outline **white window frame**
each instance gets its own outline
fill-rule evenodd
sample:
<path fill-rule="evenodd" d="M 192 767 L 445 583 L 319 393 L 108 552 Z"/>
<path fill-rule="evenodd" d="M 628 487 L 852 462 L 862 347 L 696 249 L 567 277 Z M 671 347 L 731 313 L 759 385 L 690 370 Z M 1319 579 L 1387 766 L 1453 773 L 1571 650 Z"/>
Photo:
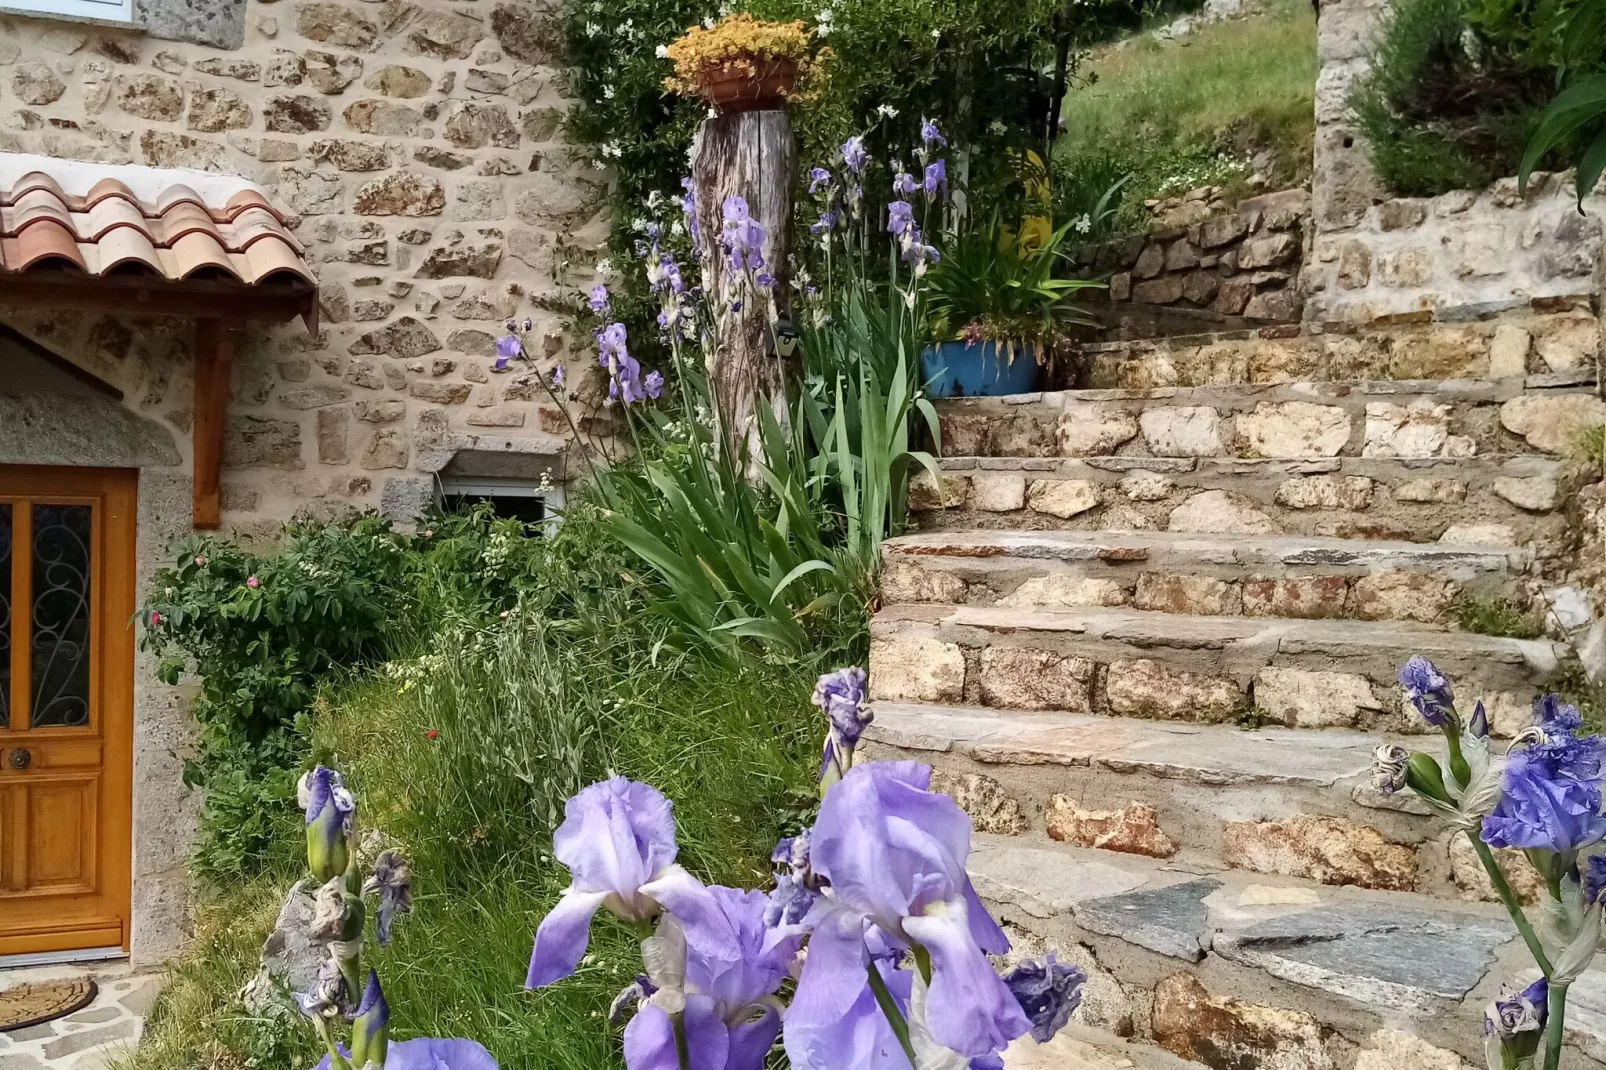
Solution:
<path fill-rule="evenodd" d="M 13 13 L 47 18 L 51 17 L 126 25 L 133 24 L 132 0 L 0 0 L 0 12 Z"/>
<path fill-rule="evenodd" d="M 474 476 L 438 476 L 437 503 L 443 503 L 448 496 L 481 497 L 525 497 L 544 500 L 547 516 L 541 525 L 546 534 L 552 534 L 561 522 L 566 496 L 563 483 L 550 483 L 545 485 L 514 477 Z"/>

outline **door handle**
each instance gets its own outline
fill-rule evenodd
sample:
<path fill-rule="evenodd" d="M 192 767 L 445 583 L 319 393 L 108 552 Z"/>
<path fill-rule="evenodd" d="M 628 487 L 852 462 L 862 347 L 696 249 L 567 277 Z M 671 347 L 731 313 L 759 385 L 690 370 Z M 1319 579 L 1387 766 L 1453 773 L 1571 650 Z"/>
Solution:
<path fill-rule="evenodd" d="M 27 769 L 31 762 L 31 754 L 26 748 L 18 747 L 10 750 L 7 756 L 7 763 L 11 769 L 20 770 Z"/>

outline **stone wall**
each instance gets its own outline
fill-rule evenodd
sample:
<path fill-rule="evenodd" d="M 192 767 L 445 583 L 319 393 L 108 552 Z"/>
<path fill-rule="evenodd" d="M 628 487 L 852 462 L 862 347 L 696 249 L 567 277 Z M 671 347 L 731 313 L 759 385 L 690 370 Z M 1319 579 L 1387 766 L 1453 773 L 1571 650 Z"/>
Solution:
<path fill-rule="evenodd" d="M 1253 197 L 1210 217 L 1150 233 L 1078 250 L 1077 263 L 1110 278 L 1108 298 L 1117 311 L 1132 304 L 1275 322 L 1297 322 L 1301 306 L 1297 284 L 1310 200 L 1302 187 Z M 1208 201 L 1187 202 L 1208 208 Z"/>
<path fill-rule="evenodd" d="M 604 174 L 574 158 L 559 138 L 566 99 L 558 6 L 521 0 L 392 0 L 386 3 L 248 0 L 243 46 L 235 51 L 155 40 L 139 32 L 47 19 L 0 17 L 0 151 L 240 174 L 261 184 L 292 223 L 321 282 L 321 330 L 311 337 L 300 323 L 248 328 L 237 353 L 227 419 L 222 499 L 226 530 L 267 538 L 299 508 L 382 507 L 405 520 L 426 503 L 436 471 L 474 468 L 474 456 L 498 457 L 504 473 L 561 478 L 567 421 L 529 374 L 492 372 L 494 341 L 507 317 L 533 318 L 543 366 L 572 355 L 563 276 L 570 263 L 588 273 L 606 234 Z M 124 391 L 127 406 L 172 430 L 188 467 L 192 393 L 189 323 L 144 318 L 0 311 L 1 319 Z M 577 346 L 569 380 L 588 403 L 599 397 Z M 588 432 L 607 432 L 606 414 L 573 403 Z"/>

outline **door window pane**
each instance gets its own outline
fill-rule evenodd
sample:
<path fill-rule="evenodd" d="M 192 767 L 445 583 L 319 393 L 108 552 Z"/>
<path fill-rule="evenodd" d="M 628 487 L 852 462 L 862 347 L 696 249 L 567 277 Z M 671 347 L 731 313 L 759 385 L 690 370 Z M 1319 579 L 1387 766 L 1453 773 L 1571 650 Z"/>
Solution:
<path fill-rule="evenodd" d="M 12 507 L 10 503 L 0 503 L 0 730 L 8 726 L 10 713 L 12 618 L 11 606 L 12 544 Z"/>
<path fill-rule="evenodd" d="M 88 725 L 89 721 L 89 684 L 91 507 L 87 505 L 37 505 L 32 505 L 32 602 L 30 661 L 31 679 L 31 727 Z"/>

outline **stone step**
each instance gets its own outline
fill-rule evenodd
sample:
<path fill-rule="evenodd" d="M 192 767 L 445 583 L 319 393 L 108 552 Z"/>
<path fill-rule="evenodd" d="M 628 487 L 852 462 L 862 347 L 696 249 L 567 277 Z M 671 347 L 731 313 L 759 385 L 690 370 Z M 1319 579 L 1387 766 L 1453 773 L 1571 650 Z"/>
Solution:
<path fill-rule="evenodd" d="M 1509 919 L 1493 905 L 1455 904 L 1404 893 L 1366 892 L 1063 847 L 1022 846 L 998 837 L 978 835 L 968 867 L 978 892 L 1022 950 L 1053 949 L 1059 959 L 1076 962 L 1089 976 L 1079 1022 L 1214 1068 L 1264 1067 L 1285 1070 L 1459 1070 L 1463 1062 L 1482 1066 L 1482 1010 L 1504 980 L 1523 976 L 1530 963 Z M 1563 1065 L 1597 1065 L 1601 1054 L 1598 1011 L 1606 973 L 1589 971 L 1575 984 Z"/>
<path fill-rule="evenodd" d="M 1088 848 L 1115 865 L 1128 856 L 1163 860 L 1182 869 L 1230 870 L 1301 878 L 1328 885 L 1417 892 L 1450 899 L 1492 900 L 1492 893 L 1469 845 L 1426 817 L 1426 808 L 1410 796 L 1380 797 L 1370 785 L 1372 750 L 1386 738 L 1441 752 L 1437 739 L 1378 735 L 1339 729 L 1317 732 L 1155 722 L 1119 717 L 879 701 L 862 747 L 870 758 L 908 758 L 934 766 L 934 789 L 950 793 L 971 816 L 977 829 L 1022 846 L 1046 847 L 1057 843 Z M 1537 896 L 1540 885 L 1530 880 L 1521 890 Z"/>
<path fill-rule="evenodd" d="M 953 398 L 936 401 L 942 433 L 942 453 L 951 456 L 1073 457 L 1088 456 L 1216 457 L 1306 459 L 1340 456 L 1424 458 L 1541 452 L 1563 455 L 1573 449 L 1583 428 L 1606 423 L 1606 404 L 1592 393 L 1592 376 L 1570 373 L 1537 375 L 1500 381 L 1428 380 L 1339 382 L 1305 381 L 1269 384 L 1057 391 L 984 398 Z"/>
<path fill-rule="evenodd" d="M 1114 341 L 1085 345 L 1077 366 L 1076 385 L 1093 388 L 1129 388 L 1274 383 L 1302 380 L 1516 379 L 1528 374 L 1572 373 L 1592 367 L 1602 343 L 1591 297 L 1545 299 L 1527 311 L 1502 308 L 1498 320 L 1475 320 L 1477 309 L 1467 309 L 1467 322 L 1419 322 L 1375 323 L 1353 331 L 1331 323 L 1319 334 L 1293 324 L 1234 331 L 1221 331 L 1137 341 Z"/>
<path fill-rule="evenodd" d="M 1197 1070 L 1199 1064 L 1184 1060 L 1156 1045 L 1077 1024 L 1088 1013 L 1078 1010 L 1068 1025 L 1046 1044 L 1039 1044 L 1029 1035 L 1016 1039 L 1003 1054 L 1004 1070 Z"/>
<path fill-rule="evenodd" d="M 1165 532 L 981 531 L 908 535 L 884 541 L 881 592 L 883 603 L 944 603 L 1017 608 L 1042 607 L 1126 606 L 1168 613 L 1320 619 L 1411 620 L 1426 624 L 1444 624 L 1461 597 L 1527 601 L 1517 583 L 1534 563 L 1531 553 L 1520 549 L 1307 537 L 1222 535 Z"/>
<path fill-rule="evenodd" d="M 1455 684 L 1463 705 L 1484 701 L 1498 732 L 1527 723 L 1528 710 L 1541 685 L 1555 676 L 1568 647 L 1548 640 L 1522 640 L 1440 630 L 1415 623 L 1188 615 L 1105 607 L 1062 609 L 905 604 L 885 607 L 872 619 L 869 676 L 874 699 L 940 703 L 968 702 L 1000 709 L 1053 710 L 1199 723 L 1281 724 L 1301 728 L 1353 727 L 1387 731 L 1413 730 L 1415 718 L 1403 711 L 1395 680 L 1398 666 L 1415 653 L 1431 657 Z"/>
<path fill-rule="evenodd" d="M 1304 461 L 1133 457 L 1041 458 L 948 457 L 942 461 L 942 489 L 923 471 L 911 482 L 909 504 L 920 530 L 989 529 L 1105 531 L 1159 530 L 1186 533 L 1311 536 L 1507 546 L 1532 545 L 1544 557 L 1563 548 L 1568 524 L 1560 512 L 1571 475 L 1565 462 L 1532 454 L 1499 458 L 1421 459 L 1338 457 Z"/>

